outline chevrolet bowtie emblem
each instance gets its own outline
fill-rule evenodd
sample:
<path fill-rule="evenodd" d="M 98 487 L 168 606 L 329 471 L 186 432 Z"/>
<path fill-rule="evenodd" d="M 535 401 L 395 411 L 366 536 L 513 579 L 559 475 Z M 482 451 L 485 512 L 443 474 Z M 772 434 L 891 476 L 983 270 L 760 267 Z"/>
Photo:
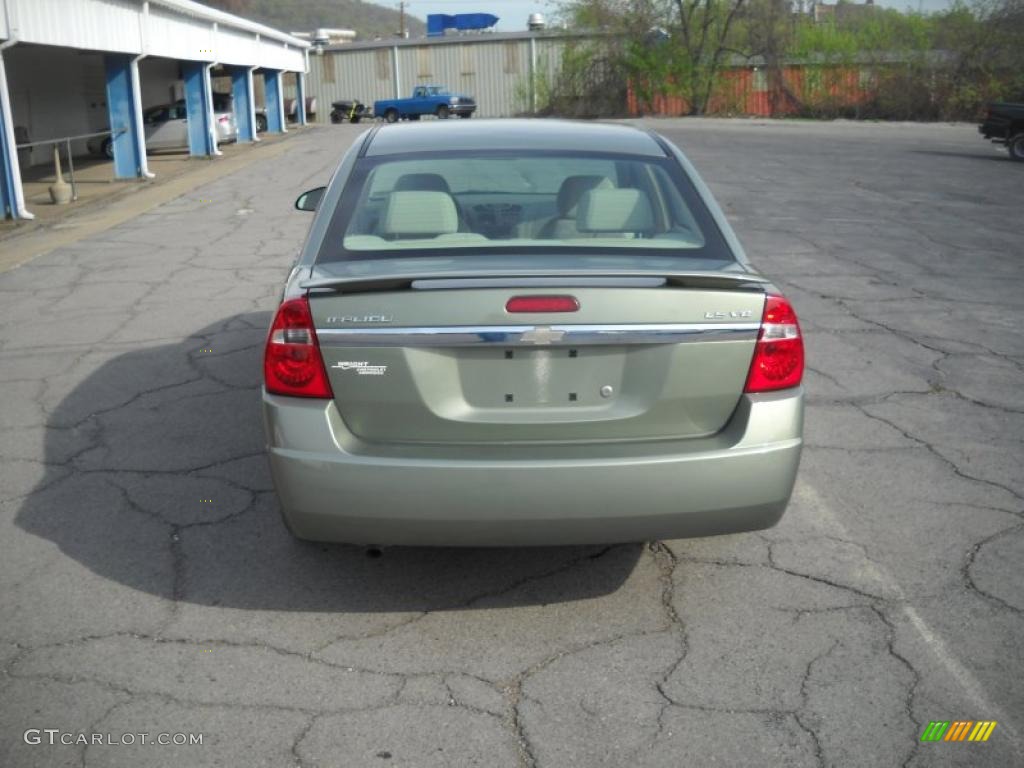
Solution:
<path fill-rule="evenodd" d="M 561 340 L 565 335 L 565 331 L 553 329 L 549 327 L 539 326 L 527 331 L 523 332 L 520 338 L 522 342 L 540 345 L 550 344 Z"/>

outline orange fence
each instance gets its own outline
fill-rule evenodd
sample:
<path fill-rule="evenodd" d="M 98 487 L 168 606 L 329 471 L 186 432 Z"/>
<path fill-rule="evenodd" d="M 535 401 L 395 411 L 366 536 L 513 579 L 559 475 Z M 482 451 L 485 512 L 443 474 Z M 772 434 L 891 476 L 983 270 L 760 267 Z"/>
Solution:
<path fill-rule="evenodd" d="M 826 110 L 854 110 L 874 98 L 877 88 L 877 79 L 874 69 L 867 67 L 804 65 L 784 67 L 775 72 L 759 67 L 738 67 L 724 70 L 716 81 L 706 114 L 765 116 L 782 116 Z M 669 116 L 689 114 L 689 105 L 684 97 L 661 92 L 645 103 L 631 82 L 627 94 L 629 114 L 636 116 L 644 114 Z"/>

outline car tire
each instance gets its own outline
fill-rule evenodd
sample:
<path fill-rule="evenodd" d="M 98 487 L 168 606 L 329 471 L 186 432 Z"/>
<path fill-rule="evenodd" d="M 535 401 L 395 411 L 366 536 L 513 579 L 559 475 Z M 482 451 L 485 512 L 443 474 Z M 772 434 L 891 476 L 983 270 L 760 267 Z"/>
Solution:
<path fill-rule="evenodd" d="M 256 129 L 257 133 L 267 132 L 267 119 L 265 115 L 257 114 L 255 122 L 256 122 Z"/>
<path fill-rule="evenodd" d="M 436 116 L 440 119 L 448 119 L 450 112 L 448 106 L 442 104 L 438 106 L 436 112 Z"/>
<path fill-rule="evenodd" d="M 1024 162 L 1024 131 L 1010 138 L 1007 144 L 1010 158 L 1015 161 Z"/>
<path fill-rule="evenodd" d="M 353 124 L 358 124 L 361 120 L 361 115 L 354 115 L 350 118 L 350 122 Z"/>
<path fill-rule="evenodd" d="M 104 140 L 101 146 L 101 152 L 103 156 L 109 159 L 114 159 L 114 154 L 112 142 L 112 138 L 108 138 Z"/>
<path fill-rule="evenodd" d="M 393 108 L 391 108 L 385 111 L 384 117 L 385 121 L 389 123 L 396 123 L 399 118 L 399 114 L 397 110 Z"/>

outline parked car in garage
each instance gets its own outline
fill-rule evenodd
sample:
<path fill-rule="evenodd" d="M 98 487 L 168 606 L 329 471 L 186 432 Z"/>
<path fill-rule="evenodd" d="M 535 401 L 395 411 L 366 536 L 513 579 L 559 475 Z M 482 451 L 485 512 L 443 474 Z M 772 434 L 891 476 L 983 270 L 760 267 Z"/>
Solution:
<path fill-rule="evenodd" d="M 437 85 L 419 85 L 414 88 L 411 97 L 400 99 L 387 99 L 375 101 L 373 110 L 376 117 L 382 117 L 388 122 L 395 122 L 401 119 L 417 120 L 423 115 L 432 115 L 444 119 L 454 115 L 465 118 L 471 117 L 476 108 L 475 100 L 470 96 L 450 93 L 445 87 Z"/>
<path fill-rule="evenodd" d="M 149 107 L 143 111 L 143 125 L 147 150 L 188 148 L 188 127 L 186 106 L 183 99 L 173 103 Z M 214 122 L 218 143 L 235 140 L 237 136 L 237 127 L 230 96 L 214 95 Z M 113 158 L 112 137 L 99 136 L 89 140 L 87 145 L 90 152 Z"/>
<path fill-rule="evenodd" d="M 257 133 L 267 132 L 268 128 L 268 120 L 266 107 L 256 107 L 255 111 L 256 129 Z M 284 111 L 286 119 L 293 122 L 298 121 L 297 106 L 297 99 L 291 98 L 285 100 L 284 105 Z M 307 119 L 311 119 L 316 115 L 317 105 L 317 98 L 309 96 L 305 98 L 305 112 Z"/>
<path fill-rule="evenodd" d="M 288 279 L 268 334 L 264 359 L 263 418 L 272 474 L 286 525 L 299 538 L 376 545 L 547 545 L 638 541 L 726 533 L 770 527 L 781 517 L 792 492 L 802 445 L 804 349 L 796 313 L 777 288 L 752 269 L 732 229 L 691 163 L 663 137 L 631 126 L 551 121 L 505 120 L 453 125 L 387 126 L 367 131 L 346 154 L 328 186 L 300 195 L 295 207 L 316 211 L 308 238 Z"/>
<path fill-rule="evenodd" d="M 1024 161 L 1024 103 L 993 103 L 988 106 L 985 118 L 979 126 L 979 132 L 986 138 L 994 142 L 1006 145 L 1011 159 L 1018 161 Z"/>

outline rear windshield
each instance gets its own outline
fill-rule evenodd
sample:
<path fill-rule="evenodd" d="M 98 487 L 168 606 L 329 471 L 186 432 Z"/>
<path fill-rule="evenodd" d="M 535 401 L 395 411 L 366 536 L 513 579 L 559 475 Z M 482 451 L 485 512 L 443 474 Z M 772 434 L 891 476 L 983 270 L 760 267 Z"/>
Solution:
<path fill-rule="evenodd" d="M 682 169 L 673 159 L 581 153 L 451 153 L 365 157 L 358 161 L 336 208 L 317 262 L 427 256 L 535 254 L 650 255 L 734 261 L 734 257 Z"/>

